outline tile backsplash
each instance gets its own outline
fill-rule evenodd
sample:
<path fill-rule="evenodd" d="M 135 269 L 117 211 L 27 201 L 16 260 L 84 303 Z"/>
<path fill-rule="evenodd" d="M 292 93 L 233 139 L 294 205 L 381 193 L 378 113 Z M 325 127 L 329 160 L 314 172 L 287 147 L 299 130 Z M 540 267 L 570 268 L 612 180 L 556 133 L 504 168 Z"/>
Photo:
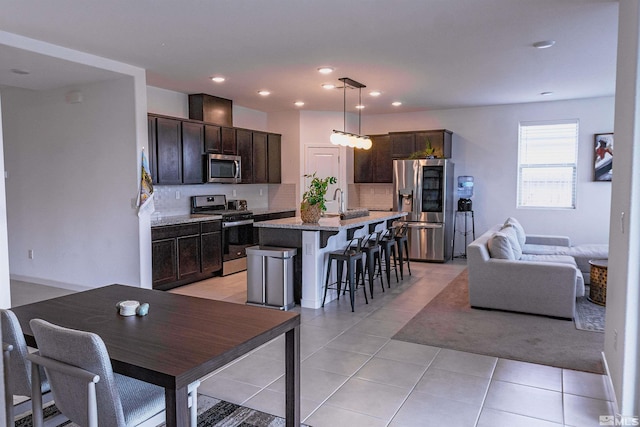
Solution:
<path fill-rule="evenodd" d="M 158 185 L 154 186 L 154 199 L 155 211 L 150 218 L 155 219 L 160 219 L 164 217 L 190 214 L 191 204 L 190 196 L 224 194 L 228 199 L 246 199 L 249 209 L 262 209 L 269 208 L 270 198 L 270 186 L 273 192 L 278 185 L 254 184 L 203 184 L 199 185 Z"/>
<path fill-rule="evenodd" d="M 393 203 L 393 184 L 349 184 L 349 208 L 356 208 L 358 207 L 367 208 L 371 210 L 391 210 Z"/>

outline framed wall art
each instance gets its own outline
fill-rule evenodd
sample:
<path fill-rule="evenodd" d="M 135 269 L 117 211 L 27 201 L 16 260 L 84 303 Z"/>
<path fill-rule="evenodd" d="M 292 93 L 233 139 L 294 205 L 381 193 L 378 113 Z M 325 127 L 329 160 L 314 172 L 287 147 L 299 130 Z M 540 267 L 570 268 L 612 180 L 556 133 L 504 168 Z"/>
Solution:
<path fill-rule="evenodd" d="M 600 134 L 595 134 L 594 139 L 595 145 L 594 150 L 594 181 L 611 181 L 613 169 L 612 167 L 614 140 L 614 133 L 604 133 Z"/>

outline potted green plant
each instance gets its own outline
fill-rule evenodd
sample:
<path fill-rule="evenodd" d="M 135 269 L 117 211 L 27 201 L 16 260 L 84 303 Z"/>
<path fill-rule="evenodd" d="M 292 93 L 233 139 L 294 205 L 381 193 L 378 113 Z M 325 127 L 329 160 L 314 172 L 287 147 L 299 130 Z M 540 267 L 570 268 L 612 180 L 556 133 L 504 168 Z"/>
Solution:
<path fill-rule="evenodd" d="M 425 149 L 421 151 L 417 151 L 413 153 L 409 156 L 409 159 L 420 159 L 424 158 L 431 159 L 436 158 L 435 151 L 436 151 L 432 146 L 429 137 L 425 137 Z"/>
<path fill-rule="evenodd" d="M 312 179 L 307 190 L 303 193 L 302 200 L 300 207 L 301 218 L 303 222 L 312 223 L 317 223 L 319 220 L 323 211 L 326 211 L 325 198 L 329 185 L 337 183 L 337 179 L 333 175 L 322 179 L 317 177 L 315 172 L 312 174 L 307 174 L 303 177 Z"/>

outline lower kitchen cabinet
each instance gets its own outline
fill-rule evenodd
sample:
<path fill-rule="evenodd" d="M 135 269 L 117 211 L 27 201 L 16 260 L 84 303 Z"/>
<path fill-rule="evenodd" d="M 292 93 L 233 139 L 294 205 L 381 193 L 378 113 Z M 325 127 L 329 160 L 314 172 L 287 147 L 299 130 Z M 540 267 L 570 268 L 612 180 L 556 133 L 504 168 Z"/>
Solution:
<path fill-rule="evenodd" d="M 152 284 L 154 289 L 164 290 L 207 278 L 221 271 L 222 263 L 222 245 L 221 222 L 220 220 L 195 223 L 156 227 L 152 227 Z"/>

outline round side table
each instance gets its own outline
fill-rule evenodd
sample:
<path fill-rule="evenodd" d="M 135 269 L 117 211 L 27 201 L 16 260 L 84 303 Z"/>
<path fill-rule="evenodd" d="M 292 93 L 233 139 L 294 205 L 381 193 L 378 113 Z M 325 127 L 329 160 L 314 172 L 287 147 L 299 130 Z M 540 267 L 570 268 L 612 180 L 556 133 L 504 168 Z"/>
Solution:
<path fill-rule="evenodd" d="M 590 290 L 588 298 L 591 302 L 604 306 L 606 305 L 607 276 L 608 268 L 608 259 L 595 259 L 593 260 L 589 260 L 590 268 Z"/>

